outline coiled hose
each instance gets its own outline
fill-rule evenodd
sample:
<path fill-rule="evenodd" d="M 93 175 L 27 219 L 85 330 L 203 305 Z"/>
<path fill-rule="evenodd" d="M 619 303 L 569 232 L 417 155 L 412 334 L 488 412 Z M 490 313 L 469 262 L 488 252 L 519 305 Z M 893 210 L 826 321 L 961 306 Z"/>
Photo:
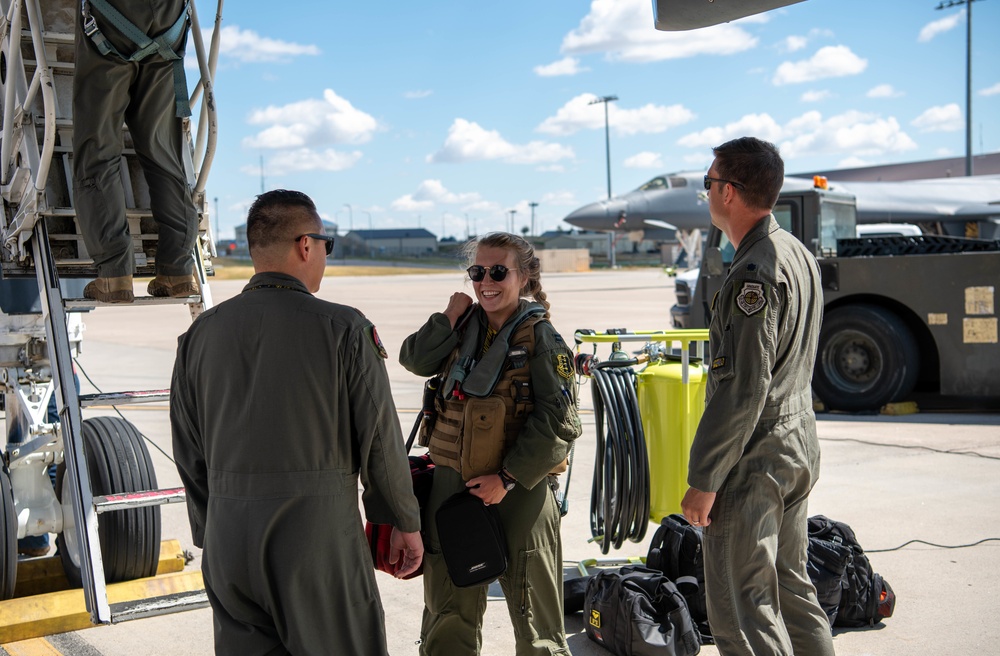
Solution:
<path fill-rule="evenodd" d="M 650 501 L 650 480 L 648 454 L 639 412 L 633 359 L 628 361 L 608 361 L 594 364 L 591 368 L 597 440 L 590 515 L 592 537 L 601 543 L 602 554 L 607 554 L 612 546 L 618 550 L 626 539 L 639 543 L 644 537 L 649 523 Z"/>

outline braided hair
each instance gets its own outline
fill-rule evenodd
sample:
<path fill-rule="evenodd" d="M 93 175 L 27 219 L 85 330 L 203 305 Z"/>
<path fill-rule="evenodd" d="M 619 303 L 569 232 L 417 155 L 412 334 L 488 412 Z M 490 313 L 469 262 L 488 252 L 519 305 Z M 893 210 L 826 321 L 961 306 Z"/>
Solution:
<path fill-rule="evenodd" d="M 476 240 L 471 240 L 463 247 L 463 253 L 467 259 L 469 267 L 474 264 L 479 247 L 483 246 L 508 250 L 514 253 L 515 261 L 518 271 L 525 279 L 525 283 L 519 293 L 520 296 L 529 297 L 540 304 L 545 308 L 545 317 L 550 318 L 549 310 L 550 305 L 540 283 L 540 263 L 539 258 L 535 256 L 533 247 L 527 240 L 514 234 L 505 232 L 492 232 Z"/>

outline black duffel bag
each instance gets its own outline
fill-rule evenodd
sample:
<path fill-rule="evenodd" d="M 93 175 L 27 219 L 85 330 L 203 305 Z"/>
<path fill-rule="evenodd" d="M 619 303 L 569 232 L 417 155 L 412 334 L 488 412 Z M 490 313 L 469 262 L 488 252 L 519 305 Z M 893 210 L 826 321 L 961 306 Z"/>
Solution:
<path fill-rule="evenodd" d="M 685 599 L 674 584 L 661 572 L 641 566 L 631 565 L 615 570 L 601 571 L 592 578 L 588 585 L 584 609 L 585 628 L 588 637 L 619 656 L 693 656 L 700 652 L 701 641 L 690 615 Z"/>

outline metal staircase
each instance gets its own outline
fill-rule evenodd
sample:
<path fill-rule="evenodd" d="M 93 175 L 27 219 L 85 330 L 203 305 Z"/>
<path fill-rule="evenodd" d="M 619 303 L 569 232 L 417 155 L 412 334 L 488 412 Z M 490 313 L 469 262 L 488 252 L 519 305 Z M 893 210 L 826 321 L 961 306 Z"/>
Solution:
<path fill-rule="evenodd" d="M 0 141 L 0 195 L 4 204 L 0 225 L 0 271 L 4 280 L 35 279 L 40 300 L 40 314 L 0 314 L 0 389 L 4 397 L 8 439 L 3 455 L 0 482 L 4 503 L 0 508 L 0 599 L 12 594 L 16 569 L 16 538 L 55 532 L 68 579 L 81 583 L 92 624 L 109 623 L 208 605 L 204 590 L 109 605 L 107 583 L 155 574 L 160 540 L 159 505 L 184 500 L 183 489 L 155 490 L 155 474 L 140 433 L 124 419 L 101 417 L 83 420 L 80 409 L 98 403 L 116 405 L 167 400 L 170 390 L 78 395 L 72 362 L 81 338 L 79 313 L 103 305 L 95 300 L 65 297 L 66 279 L 95 277 L 97 272 L 83 242 L 73 202 L 72 139 L 74 120 L 87 120 L 72 115 L 74 32 L 79 0 L 0 0 L 0 105 L 3 119 Z M 206 53 L 194 3 L 188 47 L 195 46 L 201 76 L 194 88 L 192 107 L 198 117 L 196 138 L 192 133 L 192 120 L 185 120 L 185 167 L 200 216 L 195 261 L 202 294 L 180 299 L 137 296 L 133 307 L 167 303 L 187 305 L 193 318 L 212 304 L 207 278 L 214 253 L 205 188 L 214 150 L 217 123 L 211 82 L 217 54 L 222 1 L 218 1 L 213 42 Z M 128 134 L 123 127 L 124 150 L 121 172 L 138 277 L 154 275 L 157 239 L 148 190 Z M 55 488 L 37 482 L 52 464 L 60 466 Z M 60 422 L 46 423 L 45 410 L 52 395 L 56 398 Z"/>

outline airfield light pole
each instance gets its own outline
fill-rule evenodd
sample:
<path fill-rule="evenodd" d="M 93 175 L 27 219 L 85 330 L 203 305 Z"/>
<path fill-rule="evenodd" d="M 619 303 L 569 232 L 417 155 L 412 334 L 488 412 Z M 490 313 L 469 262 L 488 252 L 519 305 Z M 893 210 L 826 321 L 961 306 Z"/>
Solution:
<path fill-rule="evenodd" d="M 216 244 L 220 239 L 219 213 L 218 202 L 218 197 L 214 197 L 215 219 L 215 238 Z"/>
<path fill-rule="evenodd" d="M 351 205 L 347 203 L 342 204 L 347 207 L 349 212 L 349 231 L 353 231 L 353 213 Z"/>
<path fill-rule="evenodd" d="M 612 195 L 610 164 L 610 143 L 609 130 L 608 103 L 619 99 L 614 94 L 593 99 L 589 104 L 593 104 L 604 103 L 606 147 L 606 157 L 607 187 L 608 199 L 611 199 Z M 609 232 L 609 262 L 612 269 L 616 267 L 615 250 L 615 241 L 613 232 Z"/>
<path fill-rule="evenodd" d="M 605 124 L 606 148 L 607 189 L 608 191 L 608 199 L 612 197 L 610 165 L 610 148 L 609 129 L 608 106 L 609 102 L 617 101 L 618 97 L 614 95 L 598 97 L 587 104 L 592 104 L 604 103 Z"/>
<path fill-rule="evenodd" d="M 509 231 L 512 235 L 514 232 L 514 218 L 517 211 L 516 209 L 509 210 L 510 218 L 509 227 Z"/>
<path fill-rule="evenodd" d="M 967 4 L 967 25 L 966 44 L 967 48 L 966 67 L 966 168 L 966 176 L 973 176 L 972 149 L 972 93 L 971 89 L 972 83 L 972 52 L 971 48 L 972 34 L 972 3 L 978 0 L 949 0 L 940 2 L 935 9 L 939 10 Z"/>
<path fill-rule="evenodd" d="M 535 210 L 539 203 L 537 202 L 529 202 L 529 206 L 531 210 L 531 220 L 530 224 L 531 232 L 531 236 L 535 236 Z"/>
<path fill-rule="evenodd" d="M 372 215 L 369 211 L 363 210 L 359 210 L 368 216 L 368 220 L 369 230 L 373 229 Z"/>

